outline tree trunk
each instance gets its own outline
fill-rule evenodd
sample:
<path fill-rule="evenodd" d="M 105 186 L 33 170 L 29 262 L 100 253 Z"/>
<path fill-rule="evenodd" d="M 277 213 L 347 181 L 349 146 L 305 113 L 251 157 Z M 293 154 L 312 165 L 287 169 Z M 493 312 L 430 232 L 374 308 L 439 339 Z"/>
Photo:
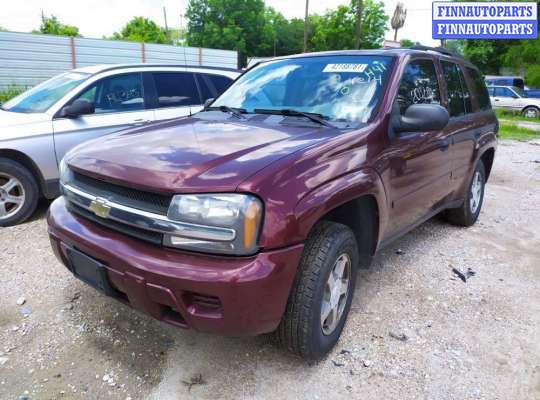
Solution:
<path fill-rule="evenodd" d="M 361 28 L 363 5 L 363 0 L 357 0 L 356 10 L 355 29 L 355 49 L 359 49 L 360 47 L 361 32 Z"/>

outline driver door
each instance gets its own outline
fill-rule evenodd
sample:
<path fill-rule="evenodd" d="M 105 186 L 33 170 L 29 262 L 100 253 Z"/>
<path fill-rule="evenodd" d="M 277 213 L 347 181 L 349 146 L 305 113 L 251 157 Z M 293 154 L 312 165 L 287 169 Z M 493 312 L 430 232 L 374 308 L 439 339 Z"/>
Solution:
<path fill-rule="evenodd" d="M 143 74 L 137 72 L 110 76 L 93 83 L 70 101 L 67 105 L 78 99 L 82 99 L 95 103 L 95 113 L 72 118 L 56 117 L 53 121 L 53 128 L 56 156 L 58 163 L 71 148 L 83 142 L 127 128 L 139 125 L 143 125 L 154 120 L 154 111 L 147 109 L 144 95 Z"/>
<path fill-rule="evenodd" d="M 404 132 L 390 139 L 390 144 L 387 150 L 388 168 L 387 188 L 391 206 L 387 237 L 393 237 L 398 236 L 407 231 L 443 204 L 450 191 L 451 160 L 449 132 L 445 130 L 408 133 Z M 408 107 L 413 104 L 441 104 L 441 98 L 440 87 L 436 67 L 432 60 L 423 58 L 410 61 L 405 68 L 399 88 L 393 112 L 403 115 Z"/>

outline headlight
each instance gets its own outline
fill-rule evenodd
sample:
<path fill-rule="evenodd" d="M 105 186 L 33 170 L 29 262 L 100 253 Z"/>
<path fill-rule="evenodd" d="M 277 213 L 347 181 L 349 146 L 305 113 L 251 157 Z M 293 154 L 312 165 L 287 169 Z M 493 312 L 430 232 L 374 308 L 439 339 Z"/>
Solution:
<path fill-rule="evenodd" d="M 173 197 L 168 213 L 168 219 L 185 223 L 190 228 L 180 235 L 164 235 L 164 245 L 198 251 L 224 254 L 245 255 L 252 254 L 257 251 L 257 241 L 262 219 L 263 209 L 261 201 L 254 196 L 243 194 L 203 194 L 199 195 L 177 195 Z"/>
<path fill-rule="evenodd" d="M 68 183 L 72 180 L 72 172 L 69 167 L 68 167 L 64 157 L 60 162 L 59 167 L 59 176 L 61 185 Z"/>

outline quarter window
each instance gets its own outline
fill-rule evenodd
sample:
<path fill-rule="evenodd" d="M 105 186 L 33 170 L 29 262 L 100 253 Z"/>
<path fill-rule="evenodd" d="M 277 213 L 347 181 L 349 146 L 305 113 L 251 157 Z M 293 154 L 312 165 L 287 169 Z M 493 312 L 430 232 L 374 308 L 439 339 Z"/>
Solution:
<path fill-rule="evenodd" d="M 93 84 L 89 87 L 75 99 L 82 99 L 94 103 L 96 114 L 104 113 L 123 112 L 141 110 L 145 108 L 141 73 L 130 73 L 107 77 Z"/>
<path fill-rule="evenodd" d="M 216 75 L 206 75 L 207 77 L 212 83 L 215 88 L 218 95 L 222 93 L 231 85 L 232 81 L 230 78 L 222 76 Z"/>
<path fill-rule="evenodd" d="M 449 113 L 451 117 L 457 117 L 465 114 L 471 112 L 471 101 L 470 94 L 466 85 L 462 71 L 458 65 L 450 62 L 442 61 L 441 63 L 445 82 L 447 87 L 448 103 Z"/>
<path fill-rule="evenodd" d="M 197 81 L 201 95 L 203 104 L 207 99 L 208 99 L 217 97 L 213 90 L 209 85 L 209 83 L 203 74 L 196 74 Z"/>
<path fill-rule="evenodd" d="M 157 95 L 158 105 L 159 108 L 166 107 L 173 107 L 195 105 L 201 104 L 200 98 L 195 81 L 194 75 L 192 73 L 182 72 L 162 72 L 158 73 L 153 73 Z"/>
<path fill-rule="evenodd" d="M 411 61 L 406 67 L 402 77 L 398 93 L 397 99 L 402 115 L 408 107 L 413 104 L 440 104 L 440 91 L 434 64 L 431 60 L 423 59 Z"/>

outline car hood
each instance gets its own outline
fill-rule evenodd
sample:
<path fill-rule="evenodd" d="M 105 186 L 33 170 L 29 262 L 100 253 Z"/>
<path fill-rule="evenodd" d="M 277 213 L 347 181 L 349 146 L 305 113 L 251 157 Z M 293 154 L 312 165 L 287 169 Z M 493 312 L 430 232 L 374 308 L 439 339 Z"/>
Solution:
<path fill-rule="evenodd" d="M 12 112 L 0 110 L 0 128 L 4 128 L 16 126 L 33 124 L 51 120 L 51 118 L 48 114 L 42 113 L 22 113 Z"/>
<path fill-rule="evenodd" d="M 242 181 L 276 160 L 308 146 L 328 139 L 328 137 L 337 135 L 340 131 L 334 128 L 313 125 L 309 123 L 298 125 L 245 121 L 232 119 L 210 120 L 196 117 L 191 117 L 152 124 L 143 128 L 129 130 L 95 140 L 79 146 L 67 155 L 66 159 L 69 166 L 75 170 L 94 177 L 127 186 L 170 193 L 203 191 L 207 192 L 234 191 Z"/>

